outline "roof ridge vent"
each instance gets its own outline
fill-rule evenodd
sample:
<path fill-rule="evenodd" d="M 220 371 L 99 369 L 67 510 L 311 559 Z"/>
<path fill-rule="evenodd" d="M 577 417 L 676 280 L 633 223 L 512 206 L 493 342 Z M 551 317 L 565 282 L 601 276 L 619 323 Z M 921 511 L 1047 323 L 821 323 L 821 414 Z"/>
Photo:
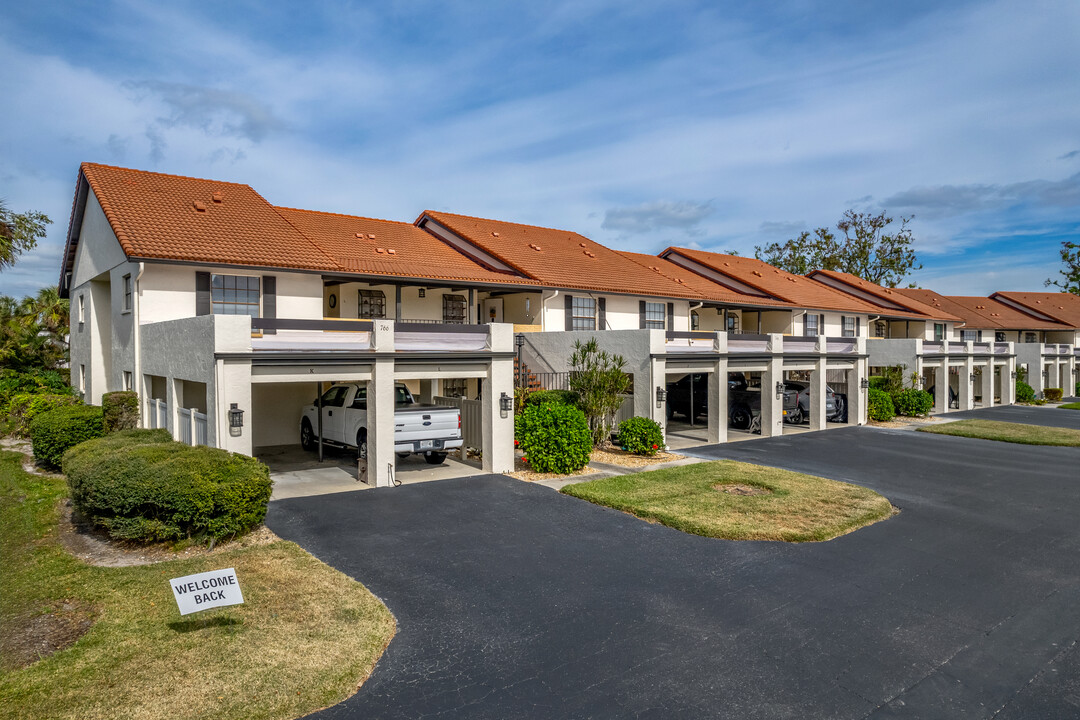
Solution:
<path fill-rule="evenodd" d="M 492 231 L 491 234 L 494 237 L 500 237 L 499 232 L 495 231 Z"/>
<path fill-rule="evenodd" d="M 388 254 L 392 255 L 396 254 L 396 250 L 392 248 L 388 248 L 387 251 Z"/>
<path fill-rule="evenodd" d="M 195 200 L 197 201 L 193 201 L 193 206 L 196 211 L 201 212 L 206 212 L 207 206 L 201 201 Z"/>
<path fill-rule="evenodd" d="M 376 252 L 380 254 L 385 254 L 386 250 L 384 248 L 378 247 L 374 249 L 376 250 Z"/>
<path fill-rule="evenodd" d="M 762 273 L 761 272 L 757 270 L 753 270 L 752 273 L 754 275 L 758 277 L 762 277 Z"/>
<path fill-rule="evenodd" d="M 219 204 L 223 203 L 224 196 L 221 191 L 215 191 L 212 195 L 212 199 L 214 203 L 218 203 Z"/>

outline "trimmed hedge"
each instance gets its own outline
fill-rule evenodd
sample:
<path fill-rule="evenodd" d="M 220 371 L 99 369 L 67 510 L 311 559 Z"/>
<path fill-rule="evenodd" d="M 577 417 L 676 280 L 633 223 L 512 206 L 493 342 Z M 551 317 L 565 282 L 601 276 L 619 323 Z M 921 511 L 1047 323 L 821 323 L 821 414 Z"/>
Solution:
<path fill-rule="evenodd" d="M 76 404 L 75 406 L 61 407 L 38 414 L 31 423 L 30 432 L 34 456 L 42 464 L 56 468 L 60 466 L 63 455 L 67 450 L 85 441 L 101 437 L 104 433 L 102 407 Z"/>
<path fill-rule="evenodd" d="M 515 420 L 515 434 L 525 462 L 536 472 L 567 474 L 579 470 L 588 463 L 592 447 L 592 435 L 584 414 L 580 409 L 560 402 L 546 402 L 539 404 L 530 404 Z"/>
<path fill-rule="evenodd" d="M 79 405 L 82 401 L 76 396 L 65 394 L 41 393 L 20 393 L 13 396 L 5 409 L 5 413 L 12 423 L 11 431 L 21 437 L 28 437 L 30 430 L 30 424 L 37 415 L 61 407 Z"/>
<path fill-rule="evenodd" d="M 1024 381 L 1018 379 L 1016 382 L 1016 401 L 1022 403 L 1031 403 L 1035 401 L 1035 393 L 1032 387 Z"/>
<path fill-rule="evenodd" d="M 896 414 L 892 399 L 884 390 L 874 388 L 870 388 L 868 396 L 868 415 L 871 420 L 882 422 L 886 422 L 893 419 Z"/>
<path fill-rule="evenodd" d="M 1046 388 L 1044 391 L 1044 397 L 1049 402 L 1058 402 L 1062 400 L 1063 396 L 1063 388 Z"/>
<path fill-rule="evenodd" d="M 271 491 L 268 468 L 253 458 L 203 446 L 193 447 L 171 440 L 165 430 L 127 430 L 110 434 L 72 448 L 63 456 L 63 469 L 68 478 L 74 505 L 90 521 L 106 529 L 112 538 L 145 542 L 191 538 L 220 539 L 248 531 L 264 519 Z"/>
<path fill-rule="evenodd" d="M 929 392 L 913 388 L 909 388 L 900 391 L 891 397 L 895 412 L 903 416 L 915 417 L 928 415 L 934 407 L 934 398 Z"/>
<path fill-rule="evenodd" d="M 105 432 L 110 433 L 118 431 L 137 428 L 140 415 L 140 405 L 137 393 L 133 391 L 115 391 L 103 394 L 102 403 L 105 427 Z"/>
<path fill-rule="evenodd" d="M 525 403 L 526 407 L 534 405 L 540 405 L 550 403 L 555 403 L 568 405 L 574 407 L 578 407 L 579 397 L 576 392 L 568 390 L 539 390 L 530 393 L 526 398 Z"/>
<path fill-rule="evenodd" d="M 618 427 L 618 442 L 623 450 L 638 455 L 652 456 L 665 447 L 663 432 L 659 424 L 649 418 L 637 416 L 623 421 Z"/>

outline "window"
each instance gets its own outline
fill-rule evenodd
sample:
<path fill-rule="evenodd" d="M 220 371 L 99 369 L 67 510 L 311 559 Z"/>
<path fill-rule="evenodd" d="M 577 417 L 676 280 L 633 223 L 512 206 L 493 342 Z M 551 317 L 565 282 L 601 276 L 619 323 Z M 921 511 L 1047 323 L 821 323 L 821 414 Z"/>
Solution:
<path fill-rule="evenodd" d="M 442 394 L 447 397 L 465 397 L 467 393 L 467 381 L 462 378 L 458 379 L 447 379 L 442 381 Z"/>
<path fill-rule="evenodd" d="M 128 312 L 132 310 L 132 283 L 131 274 L 123 275 L 123 311 Z"/>
<path fill-rule="evenodd" d="M 86 297 L 83 293 L 78 296 L 78 320 L 79 324 L 85 324 L 86 304 Z"/>
<path fill-rule="evenodd" d="M 666 311 L 666 307 L 664 303 L 659 303 L 645 302 L 645 327 L 648 329 L 665 329 Z M 575 307 L 578 298 L 575 298 Z M 575 321 L 576 319 L 576 311 L 575 313 Z"/>
<path fill-rule="evenodd" d="M 939 323 L 934 323 L 934 341 L 939 342 L 945 340 L 945 324 Z"/>
<path fill-rule="evenodd" d="M 345 400 L 348 390 L 348 386 L 334 386 L 325 391 L 321 399 L 321 403 L 322 407 L 340 407 L 344 405 Z"/>
<path fill-rule="evenodd" d="M 804 314 L 804 336 L 817 336 L 820 334 L 819 321 L 819 314 Z"/>
<path fill-rule="evenodd" d="M 384 291 L 363 290 L 359 290 L 358 305 L 358 317 L 369 319 L 385 319 L 385 307 L 386 301 Z"/>
<path fill-rule="evenodd" d="M 1035 332 L 1026 332 L 1024 335 L 1024 343 L 1034 343 L 1038 342 L 1037 335 Z"/>
<path fill-rule="evenodd" d="M 981 340 L 981 332 L 976 330 L 961 330 L 961 341 L 965 342 L 970 341 L 975 342 Z"/>
<path fill-rule="evenodd" d="M 733 334 L 739 334 L 740 330 L 740 317 L 734 314 L 730 314 L 727 316 L 726 327 L 726 332 Z"/>
<path fill-rule="evenodd" d="M 1002 331 L 996 331 L 995 334 L 995 342 L 1006 342 L 1006 333 Z"/>
<path fill-rule="evenodd" d="M 443 322 L 449 324 L 466 324 L 467 320 L 467 302 L 465 296 L 461 295 L 457 295 L 443 294 Z"/>
<path fill-rule="evenodd" d="M 696 331 L 700 329 L 700 320 L 699 315 L 697 311 L 692 311 L 690 315 L 690 327 L 691 331 Z"/>
<path fill-rule="evenodd" d="M 260 278 L 248 276 L 218 275 L 212 275 L 211 290 L 212 314 L 233 315 L 248 315 L 259 318 Z"/>
<path fill-rule="evenodd" d="M 856 337 L 856 317 L 842 316 L 842 337 Z"/>
<path fill-rule="evenodd" d="M 132 372 L 128 371 L 123 371 L 123 390 L 128 391 L 132 390 Z"/>
<path fill-rule="evenodd" d="M 888 328 L 887 327 L 887 323 L 884 321 L 876 321 L 875 324 L 875 337 L 883 338 L 886 337 Z"/>
<path fill-rule="evenodd" d="M 413 400 L 406 386 L 396 385 L 395 388 L 394 401 L 396 405 L 412 404 Z M 366 387 L 359 388 L 351 406 L 354 409 L 366 409 Z M 344 392 L 342 395 L 342 403 L 344 400 Z"/>
<path fill-rule="evenodd" d="M 595 311 L 596 304 L 594 299 L 587 297 L 573 296 L 572 301 L 572 330 L 596 330 Z"/>

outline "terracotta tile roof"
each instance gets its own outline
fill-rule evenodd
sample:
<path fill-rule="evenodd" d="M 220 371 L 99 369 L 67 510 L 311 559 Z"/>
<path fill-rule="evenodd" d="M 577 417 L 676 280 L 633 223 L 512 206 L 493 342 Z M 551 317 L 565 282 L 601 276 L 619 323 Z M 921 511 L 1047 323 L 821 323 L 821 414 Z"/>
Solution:
<path fill-rule="evenodd" d="M 662 257 L 679 254 L 729 278 L 798 307 L 810 309 L 843 311 L 873 315 L 883 314 L 881 308 L 806 277 L 789 273 L 754 258 L 721 254 L 685 248 L 671 247 L 661 253 Z"/>
<path fill-rule="evenodd" d="M 647 254 L 619 251 L 619 253 L 646 268 L 683 285 L 699 294 L 704 301 L 743 306 L 793 308 L 797 306 L 781 300 L 744 294 L 727 288 L 670 261 L 664 258 Z"/>
<path fill-rule="evenodd" d="M 851 274 L 837 271 L 815 270 L 808 274 L 808 277 L 824 282 L 829 280 L 849 287 L 856 291 L 866 294 L 887 305 L 898 305 L 902 308 L 899 312 L 899 317 L 908 317 L 904 310 L 910 311 L 910 316 L 924 316 L 933 320 L 960 321 L 961 317 L 938 305 L 922 301 L 918 296 L 908 294 L 897 288 L 886 288 Z M 896 312 L 893 308 L 883 307 L 882 311 L 888 313 Z"/>
<path fill-rule="evenodd" d="M 315 270 L 338 270 L 337 263 L 284 219 L 268 202 L 247 185 L 149 172 L 88 163 L 83 163 L 80 169 L 103 209 L 124 251 L 129 257 Z"/>
<path fill-rule="evenodd" d="M 1002 298 L 1025 306 L 1035 311 L 1048 316 L 1074 329 L 1080 328 L 1080 296 L 1061 292 L 1053 293 L 1041 292 L 996 292 L 990 298 Z"/>
<path fill-rule="evenodd" d="M 278 207 L 277 211 L 304 235 L 312 240 L 347 272 L 402 277 L 534 286 L 534 280 L 488 270 L 429 233 L 409 223 L 322 212 Z"/>
<path fill-rule="evenodd" d="M 574 232 L 440 212 L 424 211 L 415 223 L 421 225 L 426 218 L 433 220 L 476 247 L 524 275 L 547 287 L 677 298 L 699 298 L 698 292 L 648 269 L 615 251 Z"/>

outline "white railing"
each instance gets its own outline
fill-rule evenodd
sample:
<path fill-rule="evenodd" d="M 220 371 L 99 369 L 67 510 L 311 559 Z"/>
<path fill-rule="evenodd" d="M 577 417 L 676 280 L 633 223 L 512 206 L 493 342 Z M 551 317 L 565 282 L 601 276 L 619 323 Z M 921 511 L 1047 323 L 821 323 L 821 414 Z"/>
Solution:
<path fill-rule="evenodd" d="M 168 411 L 166 402 L 159 399 L 151 398 L 147 400 L 148 410 L 146 415 L 148 424 L 150 428 L 155 429 L 161 428 L 163 429 L 167 428 Z"/>
<path fill-rule="evenodd" d="M 854 353 L 856 349 L 856 340 L 852 338 L 826 338 L 827 348 L 828 354 L 847 354 Z"/>
<path fill-rule="evenodd" d="M 195 445 L 208 445 L 208 436 L 207 415 L 193 410 L 191 414 L 193 419 L 194 431 L 193 433 Z"/>
<path fill-rule="evenodd" d="M 1008 354 L 1008 343 L 994 343 L 994 354 Z"/>
<path fill-rule="evenodd" d="M 185 408 L 178 409 L 178 424 L 179 438 L 180 442 L 191 445 L 193 433 L 192 428 L 192 410 Z"/>

